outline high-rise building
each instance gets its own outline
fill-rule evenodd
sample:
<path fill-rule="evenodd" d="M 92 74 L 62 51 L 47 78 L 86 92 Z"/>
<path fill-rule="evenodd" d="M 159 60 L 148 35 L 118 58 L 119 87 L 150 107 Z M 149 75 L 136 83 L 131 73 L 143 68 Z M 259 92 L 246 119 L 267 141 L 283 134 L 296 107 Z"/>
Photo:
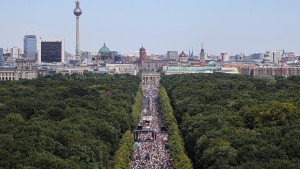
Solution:
<path fill-rule="evenodd" d="M 37 58 L 37 40 L 36 35 L 25 35 L 24 38 L 24 55 L 27 60 L 35 60 L 36 62 Z"/>
<path fill-rule="evenodd" d="M 220 59 L 224 62 L 225 62 L 229 61 L 229 57 L 228 53 L 220 53 Z"/>
<path fill-rule="evenodd" d="M 38 62 L 50 63 L 59 62 L 63 63 L 65 58 L 64 40 L 41 40 L 39 44 L 39 49 Z"/>
<path fill-rule="evenodd" d="M 262 60 L 264 56 L 264 53 L 255 53 L 250 55 L 250 59 L 257 60 Z"/>
<path fill-rule="evenodd" d="M 80 4 L 79 0 L 76 0 L 76 7 L 73 12 L 76 17 L 76 52 L 75 50 L 76 54 L 75 52 L 76 61 L 79 57 L 80 59 L 80 34 L 79 30 L 80 26 L 79 21 L 79 17 L 82 13 L 82 10 L 80 8 Z"/>
<path fill-rule="evenodd" d="M 0 66 L 1 66 L 5 65 L 3 64 L 4 62 L 3 52 L 3 48 L 0 48 Z"/>
<path fill-rule="evenodd" d="M 168 51 L 167 54 L 167 59 L 170 61 L 177 61 L 179 59 L 179 55 L 177 51 Z"/>
<path fill-rule="evenodd" d="M 10 54 L 11 58 L 11 59 L 15 59 L 22 58 L 23 53 L 22 49 L 17 47 L 13 47 L 12 49 L 11 47 L 11 56 Z"/>
<path fill-rule="evenodd" d="M 269 51 L 270 62 L 272 62 L 274 64 L 280 64 L 280 60 L 282 59 L 282 53 L 283 55 L 282 51 Z"/>
<path fill-rule="evenodd" d="M 140 48 L 139 52 L 140 50 L 139 55 L 139 65 L 143 65 L 142 64 L 146 59 L 146 50 L 147 49 L 143 48 L 143 45 L 142 48 Z"/>

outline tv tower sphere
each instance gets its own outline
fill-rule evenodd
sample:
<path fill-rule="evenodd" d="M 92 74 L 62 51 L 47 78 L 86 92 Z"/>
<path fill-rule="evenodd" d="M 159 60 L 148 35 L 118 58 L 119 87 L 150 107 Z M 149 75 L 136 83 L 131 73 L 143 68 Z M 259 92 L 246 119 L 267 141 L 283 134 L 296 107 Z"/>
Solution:
<path fill-rule="evenodd" d="M 76 16 L 80 16 L 82 14 L 82 10 L 80 9 L 80 5 L 78 0 L 76 2 L 76 8 L 74 10 L 74 15 Z"/>

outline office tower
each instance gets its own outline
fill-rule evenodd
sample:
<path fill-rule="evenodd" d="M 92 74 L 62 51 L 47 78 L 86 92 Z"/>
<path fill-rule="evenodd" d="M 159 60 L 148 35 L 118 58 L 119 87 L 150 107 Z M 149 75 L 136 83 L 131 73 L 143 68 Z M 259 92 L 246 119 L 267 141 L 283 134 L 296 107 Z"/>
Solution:
<path fill-rule="evenodd" d="M 64 40 L 41 40 L 39 44 L 39 49 L 38 62 L 50 63 L 59 62 L 63 63 L 65 58 Z"/>
<path fill-rule="evenodd" d="M 264 53 L 255 53 L 251 55 L 250 54 L 250 59 L 257 60 L 262 60 L 264 56 Z"/>
<path fill-rule="evenodd" d="M 37 58 L 37 40 L 36 35 L 25 35 L 24 38 L 24 55 L 27 60 L 35 60 L 36 62 Z"/>
<path fill-rule="evenodd" d="M 167 54 L 167 59 L 171 61 L 175 61 L 179 59 L 179 56 L 177 51 L 168 51 Z"/>
<path fill-rule="evenodd" d="M 220 59 L 224 62 L 230 61 L 229 60 L 229 55 L 226 53 L 220 53 Z"/>
<path fill-rule="evenodd" d="M 138 51 L 140 51 L 139 54 L 139 65 L 143 65 L 142 64 L 146 59 L 146 50 L 144 47 L 143 49 L 143 45 L 142 48 Z"/>
<path fill-rule="evenodd" d="M 75 52 L 76 61 L 79 57 L 80 59 L 80 36 L 79 27 L 80 29 L 79 17 L 82 13 L 82 10 L 80 8 L 80 4 L 79 0 L 78 0 L 74 3 L 76 3 L 76 8 L 74 10 L 74 12 L 73 12 L 76 17 L 76 54 Z"/>
<path fill-rule="evenodd" d="M 270 62 L 272 62 L 274 64 L 280 64 L 280 62 L 282 58 L 282 53 L 284 52 L 280 51 L 269 51 Z"/>
<path fill-rule="evenodd" d="M 16 47 L 12 47 L 14 48 L 11 48 L 11 56 L 10 54 L 11 58 L 11 59 L 15 59 L 22 58 L 23 53 L 21 48 Z"/>
<path fill-rule="evenodd" d="M 0 48 L 0 66 L 1 66 L 5 65 L 3 64 L 4 62 L 3 52 L 3 48 Z"/>

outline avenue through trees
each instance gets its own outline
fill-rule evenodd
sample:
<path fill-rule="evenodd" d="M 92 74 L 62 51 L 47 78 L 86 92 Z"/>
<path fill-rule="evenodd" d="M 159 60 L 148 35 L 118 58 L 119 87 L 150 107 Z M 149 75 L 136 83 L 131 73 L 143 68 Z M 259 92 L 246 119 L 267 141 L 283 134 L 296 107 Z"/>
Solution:
<path fill-rule="evenodd" d="M 156 80 L 156 78 L 143 78 L 143 104 L 140 116 L 140 119 L 137 130 L 133 130 L 134 145 L 134 149 L 132 154 L 130 157 L 130 169 L 172 169 L 172 163 L 170 157 L 170 148 L 168 142 L 168 135 L 163 124 L 162 120 L 162 115 L 159 110 L 158 100 L 159 84 L 159 80 Z"/>
<path fill-rule="evenodd" d="M 99 75 L 90 73 L 83 75 L 65 75 L 57 74 L 30 80 L 0 82 L 0 168 L 8 169 L 21 168 L 29 169 L 46 168 L 94 169 L 101 168 L 137 168 L 141 166 L 181 169 L 202 168 L 236 168 L 240 169 L 255 168 L 264 168 L 268 169 L 279 168 L 296 169 L 300 168 L 300 77 L 287 77 L 253 76 L 218 74 L 196 74 L 163 76 L 161 80 L 162 84 L 147 84 L 141 85 L 140 77 L 125 75 Z"/>

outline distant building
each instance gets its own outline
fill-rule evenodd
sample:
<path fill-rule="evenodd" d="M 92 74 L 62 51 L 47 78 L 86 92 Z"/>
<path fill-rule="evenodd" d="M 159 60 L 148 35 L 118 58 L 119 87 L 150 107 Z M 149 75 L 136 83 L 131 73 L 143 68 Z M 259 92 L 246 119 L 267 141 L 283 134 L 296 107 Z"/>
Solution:
<path fill-rule="evenodd" d="M 128 63 L 129 63 L 129 56 L 123 55 L 121 57 L 121 63 L 125 64 Z"/>
<path fill-rule="evenodd" d="M 22 58 L 23 53 L 22 49 L 17 47 L 13 47 L 12 49 L 11 47 L 11 55 L 10 53 L 11 59 L 15 59 Z"/>
<path fill-rule="evenodd" d="M 220 70 L 216 71 L 218 73 L 235 74 L 239 74 L 238 68 L 236 67 L 221 67 Z"/>
<path fill-rule="evenodd" d="M 248 59 L 258 60 L 262 60 L 264 56 L 264 54 L 262 53 L 257 53 L 250 55 L 250 58 Z"/>
<path fill-rule="evenodd" d="M 33 60 L 37 61 L 37 40 L 36 35 L 25 35 L 24 38 L 24 57 L 28 60 Z"/>
<path fill-rule="evenodd" d="M 194 61 L 195 60 L 194 57 L 193 51 L 191 52 L 189 51 L 188 61 Z"/>
<path fill-rule="evenodd" d="M 220 56 L 221 61 L 226 62 L 230 61 L 229 60 L 229 55 L 226 53 L 221 53 Z"/>
<path fill-rule="evenodd" d="M 98 53 L 98 57 L 101 57 L 99 59 L 107 61 L 112 59 L 111 55 L 111 51 L 110 50 L 106 45 L 105 42 L 102 48 L 101 47 Z"/>
<path fill-rule="evenodd" d="M 106 69 L 107 69 L 109 74 L 124 74 L 137 75 L 138 71 L 138 69 L 136 65 L 132 64 L 106 64 Z"/>
<path fill-rule="evenodd" d="M 66 74 L 70 75 L 74 74 L 83 75 L 85 73 L 89 72 L 89 70 L 81 68 L 59 68 L 61 69 L 58 69 L 57 68 L 56 73 L 60 73 L 64 75 L 68 75 Z"/>
<path fill-rule="evenodd" d="M 56 63 L 60 62 L 63 63 L 65 59 L 65 53 L 64 44 L 64 40 L 41 40 L 39 45 L 39 49 L 38 62 L 49 63 Z"/>
<path fill-rule="evenodd" d="M 278 64 L 276 65 L 280 64 L 280 60 L 281 62 L 283 52 L 281 51 L 268 51 L 267 53 L 269 54 L 270 62 L 274 64 Z"/>
<path fill-rule="evenodd" d="M 119 54 L 117 55 L 115 55 L 115 61 L 116 63 L 120 63 L 121 61 L 121 55 Z"/>
<path fill-rule="evenodd" d="M 286 67 L 282 67 L 276 66 L 278 67 L 272 66 L 258 66 L 260 67 L 255 67 L 250 71 L 252 75 L 263 75 L 280 76 L 300 76 L 300 67 L 290 67 L 284 66 Z"/>
<path fill-rule="evenodd" d="M 205 60 L 207 60 L 204 48 L 203 47 L 203 43 L 202 45 L 200 55 L 200 61 L 201 63 L 205 63 Z"/>
<path fill-rule="evenodd" d="M 142 65 L 143 69 L 154 70 L 160 69 L 164 66 L 168 65 L 168 62 L 163 60 L 146 60 L 148 61 L 144 61 Z"/>
<path fill-rule="evenodd" d="M 0 66 L 3 66 L 4 64 L 4 59 L 3 52 L 3 48 L 0 48 Z"/>
<path fill-rule="evenodd" d="M 146 55 L 146 50 L 143 46 L 139 51 L 139 65 L 143 65 L 141 64 L 146 60 L 147 54 Z"/>
<path fill-rule="evenodd" d="M 10 49 L 6 48 L 7 49 L 3 49 L 3 58 L 4 60 L 3 61 L 4 66 L 5 64 L 11 57 L 11 53 Z"/>
<path fill-rule="evenodd" d="M 93 61 L 97 61 L 95 62 L 103 64 L 107 63 L 111 63 L 114 62 L 115 56 L 116 52 L 111 52 L 109 48 L 105 45 L 107 44 L 105 42 L 104 44 L 100 49 L 96 56 L 94 58 L 93 56 Z"/>
<path fill-rule="evenodd" d="M 213 73 L 218 70 L 216 67 L 183 67 L 179 66 L 181 67 L 168 67 L 166 71 L 165 70 L 165 75 L 181 74 L 185 74 L 202 73 Z"/>
<path fill-rule="evenodd" d="M 32 79 L 37 78 L 38 74 L 38 72 L 35 65 L 35 61 L 30 61 L 23 59 L 16 59 L 14 63 L 15 66 L 9 66 L 11 67 L 4 66 L 0 67 L 0 80 L 3 81 L 8 81 L 26 79 Z"/>
<path fill-rule="evenodd" d="M 267 64 L 269 64 L 271 61 L 270 57 L 270 53 L 268 52 L 267 51 L 264 55 L 262 63 Z"/>
<path fill-rule="evenodd" d="M 188 61 L 188 57 L 184 52 L 183 50 L 182 52 L 179 56 L 179 62 L 187 62 Z"/>
<path fill-rule="evenodd" d="M 168 51 L 167 54 L 167 60 L 172 61 L 178 61 L 179 57 L 179 55 L 177 51 Z"/>

